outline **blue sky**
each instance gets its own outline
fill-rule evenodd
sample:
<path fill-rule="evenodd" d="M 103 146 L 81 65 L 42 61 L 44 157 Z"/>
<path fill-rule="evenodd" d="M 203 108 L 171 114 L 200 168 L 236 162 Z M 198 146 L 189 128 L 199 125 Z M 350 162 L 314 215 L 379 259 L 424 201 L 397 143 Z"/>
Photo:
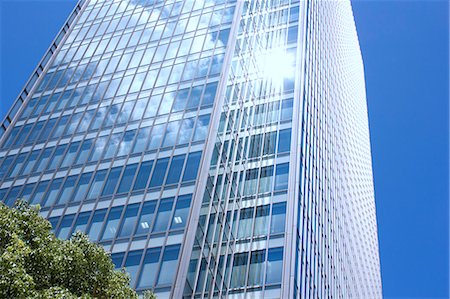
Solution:
<path fill-rule="evenodd" d="M 448 298 L 448 184 L 449 180 L 448 173 L 448 81 L 448 7 L 445 1 L 353 1 L 354 10 L 365 66 L 378 219 L 384 298 Z M 2 119 L 77 1 L 69 0 L 40 1 L 36 0 L 0 0 L 0 118 Z"/>

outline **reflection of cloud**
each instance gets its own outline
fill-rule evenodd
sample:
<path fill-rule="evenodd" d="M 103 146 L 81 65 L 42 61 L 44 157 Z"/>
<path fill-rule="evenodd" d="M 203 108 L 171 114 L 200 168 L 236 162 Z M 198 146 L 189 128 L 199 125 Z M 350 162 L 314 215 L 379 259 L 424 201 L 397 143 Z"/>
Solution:
<path fill-rule="evenodd" d="M 179 1 L 170 5 L 164 5 L 154 8 L 154 2 L 145 0 L 130 0 L 111 3 L 111 8 L 104 11 L 103 15 L 114 16 L 119 15 L 126 10 L 134 12 L 132 16 L 114 19 L 93 25 L 103 29 L 98 31 L 105 33 L 106 38 L 91 44 L 85 44 L 89 39 L 98 37 L 91 34 L 92 30 L 84 27 L 72 30 L 62 46 L 66 47 L 76 40 L 82 40 L 84 44 L 59 51 L 51 67 L 58 65 L 62 61 L 69 63 L 73 57 L 79 57 L 87 60 L 91 56 L 99 57 L 115 48 L 118 43 L 123 43 L 122 38 L 116 36 L 112 38 L 113 28 L 117 26 L 120 30 L 141 24 L 154 24 L 150 27 L 143 29 L 141 40 L 136 39 L 142 34 L 130 34 L 131 42 L 135 46 L 146 44 L 151 47 L 139 51 L 133 54 L 124 54 L 125 49 L 117 50 L 110 54 L 111 58 L 104 58 L 98 62 L 96 58 L 88 64 L 74 67 L 64 75 L 71 75 L 71 84 L 97 77 L 105 73 L 112 74 L 116 69 L 121 71 L 175 58 L 193 53 L 197 53 L 224 46 L 226 37 L 216 31 L 166 44 L 155 45 L 155 41 L 176 34 L 181 34 L 199 29 L 211 28 L 220 24 L 222 19 L 230 22 L 235 8 L 226 8 L 205 13 L 201 15 L 187 17 L 191 11 L 199 11 L 203 8 L 216 6 L 216 1 L 210 0 L 193 0 Z M 222 65 L 223 53 L 210 57 L 196 58 L 187 62 L 146 71 L 141 67 L 138 74 L 127 73 L 125 77 L 117 77 L 108 83 L 102 81 L 94 91 L 95 85 L 88 85 L 81 99 L 83 103 L 99 102 L 105 99 L 110 99 L 117 95 L 124 95 L 154 88 L 183 81 L 192 80 L 196 77 L 206 76 L 211 64 L 211 74 L 219 74 Z M 98 129 L 101 122 L 99 118 L 107 118 L 104 123 L 111 126 L 116 120 L 120 123 L 126 122 L 133 113 L 132 120 L 140 119 L 145 110 L 144 118 L 169 113 L 173 104 L 175 93 L 170 93 L 163 96 L 153 96 L 149 99 L 139 101 L 133 110 L 133 102 L 125 103 L 119 115 L 120 106 L 114 105 L 108 109 L 108 114 L 101 110 L 93 116 L 93 112 L 88 112 L 82 120 L 79 131 L 88 130 L 92 117 L 94 120 L 91 129 Z M 176 16 L 180 14 L 185 14 L 176 22 L 164 22 L 171 16 Z M 79 22 L 91 17 L 86 14 L 82 14 Z M 88 34 L 89 38 L 81 37 Z"/>

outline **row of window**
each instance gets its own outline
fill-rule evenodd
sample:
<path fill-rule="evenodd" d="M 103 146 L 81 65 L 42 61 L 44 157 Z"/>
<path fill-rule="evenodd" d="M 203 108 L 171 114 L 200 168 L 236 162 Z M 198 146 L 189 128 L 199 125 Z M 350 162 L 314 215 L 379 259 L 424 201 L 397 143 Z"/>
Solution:
<path fill-rule="evenodd" d="M 143 250 L 129 251 L 125 259 L 125 253 L 120 253 L 112 254 L 111 258 L 117 269 L 118 268 L 124 267 L 130 276 L 130 287 L 137 289 L 151 289 L 155 287 L 160 287 L 172 285 L 176 273 L 175 269 L 177 268 L 180 245 L 169 245 L 171 246 L 166 246 L 164 250 L 160 247 L 146 249 L 145 254 Z"/>
<path fill-rule="evenodd" d="M 88 108 L 84 118 L 90 117 L 77 130 L 95 130 L 105 127 L 111 126 L 115 123 L 119 124 L 157 116 L 166 114 L 170 112 L 179 112 L 185 110 L 194 110 L 200 107 L 208 107 L 212 105 L 216 92 L 217 86 L 217 82 L 213 82 L 205 85 L 201 85 L 163 94 L 154 94 L 150 96 L 150 92 L 142 92 L 138 98 L 134 100 L 132 95 L 127 95 L 128 101 L 125 101 L 111 105 L 101 105 L 97 111 L 95 111 L 96 106 Z M 20 118 L 24 119 L 28 117 L 34 118 L 40 115 L 46 115 L 52 112 L 53 115 L 66 109 L 72 109 L 76 106 L 79 107 L 88 104 L 93 104 L 101 99 L 97 93 L 104 94 L 103 86 L 97 86 L 101 91 L 98 90 L 94 92 L 95 86 L 88 85 L 85 89 L 72 90 L 43 97 L 31 99 L 23 111 Z M 91 119 L 93 119 L 90 126 Z"/>
<path fill-rule="evenodd" d="M 293 99 L 289 98 L 282 101 L 276 101 L 249 107 L 245 107 L 242 113 L 242 122 L 239 122 L 240 110 L 231 110 L 228 115 L 226 113 L 222 113 L 220 119 L 218 132 L 221 133 L 225 131 L 225 125 L 227 133 L 233 130 L 242 130 L 247 129 L 250 127 L 258 128 L 265 125 L 270 125 L 275 123 L 288 121 L 292 119 Z M 233 120 L 235 116 L 237 120 Z"/>
<path fill-rule="evenodd" d="M 215 278 L 219 281 L 222 276 L 224 285 L 228 285 L 228 279 L 230 279 L 229 286 L 232 294 L 234 289 L 241 288 L 246 286 L 251 287 L 255 287 L 265 285 L 269 285 L 280 284 L 282 279 L 283 251 L 282 247 L 272 248 L 248 252 L 237 253 L 232 256 L 231 254 L 227 256 L 227 265 L 223 274 L 219 273 Z M 194 281 L 194 275 L 198 261 L 195 259 L 190 261 L 190 264 L 187 281 L 187 287 L 185 290 L 185 294 L 190 296 L 193 292 L 189 289 L 193 287 Z M 200 267 L 196 292 L 200 292 L 207 274 L 207 263 L 205 258 L 203 258 Z M 219 259 L 219 271 L 223 271 L 225 255 L 221 255 Z M 211 280 L 207 279 L 204 289 L 209 291 Z M 231 264 L 231 257 L 233 259 Z M 229 276 L 231 271 L 231 278 Z"/>
<path fill-rule="evenodd" d="M 74 233 L 79 231 L 87 234 L 92 241 L 98 241 L 102 242 L 114 239 L 121 239 L 145 235 L 149 233 L 164 233 L 169 230 L 176 230 L 183 229 L 186 225 L 191 199 L 191 195 L 178 196 L 177 201 L 173 198 L 165 198 L 158 201 L 149 201 L 142 204 L 138 203 L 115 207 L 109 209 L 98 209 L 94 211 L 85 212 L 50 218 L 49 220 L 53 227 L 56 236 L 61 239 L 67 239 Z"/>
<path fill-rule="evenodd" d="M 91 200 L 95 199 L 100 196 L 110 196 L 116 193 L 127 193 L 130 191 L 142 190 L 148 188 L 156 188 L 166 184 L 175 184 L 180 182 L 188 182 L 196 179 L 199 164 L 202 152 L 196 152 L 186 155 L 180 155 L 170 158 L 164 158 L 153 161 L 149 161 L 106 169 L 70 176 L 66 178 L 58 178 L 51 181 L 42 181 L 38 183 L 33 183 L 25 185 L 21 193 L 22 186 L 12 187 L 6 196 L 8 189 L 0 189 L 0 200 L 2 200 L 8 205 L 12 205 L 17 198 L 22 198 L 28 201 L 32 204 L 39 204 L 45 207 L 55 205 L 63 205 L 69 202 L 80 202 L 86 199 Z"/>
<path fill-rule="evenodd" d="M 158 26 L 165 23 L 172 27 L 170 31 L 166 30 L 163 34 L 158 34 L 158 38 L 180 34 L 194 30 L 200 30 L 220 24 L 227 24 L 231 22 L 233 14 L 234 7 L 222 8 L 224 7 L 216 8 L 220 3 L 203 9 L 200 17 L 199 12 L 202 4 L 207 3 L 212 4 L 213 1 L 202 1 L 197 3 L 196 7 L 192 7 L 193 1 L 184 1 L 173 4 L 169 2 L 165 3 L 163 7 L 154 7 L 153 9 L 140 1 L 136 1 L 133 12 L 130 11 L 121 15 L 120 5 L 115 4 L 103 6 L 102 10 L 104 14 L 100 13 L 95 16 L 95 11 L 90 15 L 91 19 L 84 23 L 82 28 L 78 25 L 74 27 L 75 29 L 68 38 L 67 43 L 80 41 L 84 41 L 105 34 L 121 32 L 123 30 L 127 31 L 133 28 L 137 31 L 144 26 L 154 28 L 159 31 L 163 31 L 164 27 Z M 111 13 L 116 9 L 120 10 L 111 16 L 108 15 L 104 18 L 107 9 Z M 76 23 L 81 24 L 84 20 L 86 13 L 84 13 L 81 19 Z M 223 3 L 225 1 L 214 1 Z M 189 22 L 185 19 L 189 17 Z M 177 22 L 180 17 L 181 20 Z"/>
<path fill-rule="evenodd" d="M 12 178 L 33 173 L 40 173 L 44 171 L 74 166 L 132 154 L 139 154 L 147 150 L 155 150 L 161 146 L 165 148 L 189 143 L 191 141 L 200 141 L 206 138 L 209 122 L 210 115 L 204 115 L 199 117 L 195 125 L 195 118 L 190 118 L 186 119 L 153 126 L 143 127 L 138 130 L 132 130 L 99 137 L 95 139 L 88 139 L 71 143 L 20 154 L 16 156 L 7 156 L 0 165 L 0 179 L 4 177 Z"/>

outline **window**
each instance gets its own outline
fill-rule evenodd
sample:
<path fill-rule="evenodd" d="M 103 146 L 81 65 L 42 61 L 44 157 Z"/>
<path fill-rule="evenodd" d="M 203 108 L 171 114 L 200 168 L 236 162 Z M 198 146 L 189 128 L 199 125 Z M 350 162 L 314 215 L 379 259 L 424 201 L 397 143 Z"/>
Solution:
<path fill-rule="evenodd" d="M 148 202 L 145 202 L 142 209 L 138 223 L 138 226 L 136 230 L 136 235 L 141 234 L 145 234 L 149 232 L 152 223 L 155 210 L 156 206 L 156 201 L 152 201 Z"/>
<path fill-rule="evenodd" d="M 184 228 L 186 224 L 191 200 L 191 195 L 186 195 L 178 198 L 171 226 L 171 229 L 175 229 Z"/>
<path fill-rule="evenodd" d="M 276 145 L 276 138 L 277 132 L 271 132 L 265 134 L 263 151 L 263 155 L 270 155 L 275 153 Z"/>
<path fill-rule="evenodd" d="M 280 164 L 276 166 L 275 188 L 275 190 L 283 190 L 288 188 L 288 180 L 289 168 L 289 164 L 287 163 L 283 163 L 285 164 Z"/>
<path fill-rule="evenodd" d="M 246 209 L 241 209 L 240 214 L 239 225 L 238 234 L 238 238 L 245 238 L 250 237 L 252 236 L 252 232 L 253 212 L 253 208 L 244 208 Z"/>
<path fill-rule="evenodd" d="M 73 233 L 75 233 L 79 231 L 81 232 L 85 232 L 89 218 L 91 213 L 89 212 L 83 212 L 85 213 L 80 213 L 77 218 L 74 228 Z"/>
<path fill-rule="evenodd" d="M 61 222 L 59 230 L 57 235 L 59 239 L 68 239 L 70 235 L 72 224 L 74 219 L 74 215 L 67 215 L 65 216 L 64 216 Z"/>
<path fill-rule="evenodd" d="M 291 151 L 290 150 L 291 140 L 291 129 L 284 129 L 286 130 L 281 130 L 279 133 L 279 134 L 278 153 Z"/>
<path fill-rule="evenodd" d="M 123 207 L 115 207 L 110 210 L 103 234 L 100 240 L 102 241 L 111 239 L 116 235 Z"/>
<path fill-rule="evenodd" d="M 282 273 L 283 248 L 281 247 L 279 248 L 270 248 L 268 251 L 268 258 L 266 276 L 266 284 L 270 284 L 281 283 Z"/>
<path fill-rule="evenodd" d="M 264 264 L 265 262 L 265 250 L 259 250 L 257 251 L 253 251 L 251 254 L 249 271 L 248 280 L 248 284 L 249 286 L 258 285 L 262 285 L 263 283 Z"/>
<path fill-rule="evenodd" d="M 38 150 L 34 150 L 30 155 L 28 159 L 28 161 L 25 165 L 22 171 L 22 175 L 26 175 L 30 173 L 34 166 L 36 162 L 37 158 L 38 155 L 40 151 Z"/>
<path fill-rule="evenodd" d="M 158 159 L 155 166 L 149 186 L 150 188 L 152 187 L 156 187 L 161 186 L 164 180 L 167 167 L 169 159 L 168 158 L 164 158 L 162 159 Z"/>
<path fill-rule="evenodd" d="M 56 201 L 57 200 L 57 196 L 59 192 L 60 187 L 62 184 L 62 178 L 58 178 L 60 179 L 55 179 L 50 186 L 50 187 L 46 195 L 46 199 L 44 201 L 42 205 L 46 207 L 52 206 Z"/>
<path fill-rule="evenodd" d="M 195 152 L 189 154 L 186 165 L 183 178 L 182 180 L 183 182 L 187 181 L 194 180 L 196 179 L 199 165 L 202 152 Z"/>
<path fill-rule="evenodd" d="M 162 262 L 158 280 L 158 285 L 167 285 L 172 284 L 175 276 L 176 271 L 173 270 L 177 267 L 178 257 L 180 246 L 178 245 L 173 245 L 171 246 L 167 246 L 165 249 Z"/>
<path fill-rule="evenodd" d="M 141 272 L 139 282 L 137 288 L 151 288 L 155 285 L 155 280 L 158 268 L 158 264 L 161 248 L 151 248 L 147 250 L 145 255 L 144 262 Z"/>
<path fill-rule="evenodd" d="M 254 231 L 254 235 L 257 236 L 262 235 L 266 235 L 268 230 L 267 228 L 268 226 L 270 208 L 269 204 L 264 206 L 260 206 L 256 208 L 256 214 Z"/>
<path fill-rule="evenodd" d="M 41 182 L 43 181 L 41 181 L 36 189 L 33 198 L 32 196 L 31 203 L 32 205 L 39 204 L 43 198 L 45 191 L 46 190 L 49 183 L 49 181 Z"/>
<path fill-rule="evenodd" d="M 140 128 L 137 135 L 136 142 L 134 145 L 132 153 L 140 153 L 144 151 L 146 147 L 148 138 L 149 135 L 150 137 L 150 127 L 143 127 L 145 128 Z"/>
<path fill-rule="evenodd" d="M 103 210 L 99 210 L 95 211 L 89 230 L 88 237 L 89 235 L 90 240 L 94 242 L 97 241 L 106 215 L 106 209 L 101 209 Z"/>
<path fill-rule="evenodd" d="M 93 143 L 92 140 L 85 140 L 82 145 L 80 151 L 76 160 L 75 164 L 81 164 L 85 163 L 89 155 L 89 153 Z"/>
<path fill-rule="evenodd" d="M 34 183 L 30 184 L 25 185 L 23 192 L 22 190 L 21 198 L 27 202 L 31 201 L 30 200 L 30 197 L 34 188 L 36 184 Z M 0 194 L 0 200 L 1 202 L 2 197 Z"/>
<path fill-rule="evenodd" d="M 153 165 L 153 161 L 148 161 L 141 164 L 139 171 L 137 175 L 133 189 L 133 190 L 137 190 L 144 189 L 147 185 L 148 180 L 150 176 L 151 170 Z"/>
<path fill-rule="evenodd" d="M 173 198 L 170 198 L 166 199 L 162 199 L 159 206 L 155 222 L 153 229 L 153 232 L 159 232 L 166 231 L 169 223 L 173 204 L 174 199 Z"/>
<path fill-rule="evenodd" d="M 258 174 L 259 169 L 250 169 L 246 171 L 244 187 L 244 195 L 252 195 L 256 193 Z"/>
<path fill-rule="evenodd" d="M 281 121 L 290 120 L 292 119 L 293 100 L 291 99 L 286 99 L 288 100 L 283 100 L 282 104 L 281 117 Z"/>
<path fill-rule="evenodd" d="M 120 176 L 121 170 L 122 172 L 122 168 L 121 166 L 119 167 L 112 168 L 106 181 L 102 194 L 102 196 L 105 196 L 113 194 L 118 182 Z"/>
<path fill-rule="evenodd" d="M 96 198 L 100 195 L 101 189 L 102 186 L 105 179 L 107 170 L 101 170 L 96 173 L 94 180 L 91 185 L 89 193 L 87 199 L 92 199 Z"/>
<path fill-rule="evenodd" d="M 143 251 L 139 250 L 140 251 L 133 251 L 129 252 L 127 258 L 125 262 L 125 268 L 128 273 L 129 273 L 130 277 L 130 288 L 134 288 L 135 285 L 141 259 Z"/>
<path fill-rule="evenodd" d="M 77 185 L 74 193 L 73 200 L 75 202 L 79 202 L 85 199 L 86 195 L 86 193 L 88 190 L 89 184 L 92 174 L 93 173 L 85 173 L 83 174 L 82 174 L 80 179 Z"/>
<path fill-rule="evenodd" d="M 17 187 L 12 188 L 4 201 L 6 205 L 11 207 L 18 198 L 18 195 L 21 188 L 21 186 L 15 186 Z M 39 196 L 39 202 L 42 195 L 43 191 Z M 45 188 L 47 184 L 46 183 L 44 188 L 44 186 L 42 186 L 44 191 L 45 189 Z"/>
<path fill-rule="evenodd" d="M 261 174 L 259 186 L 259 193 L 270 192 L 272 187 L 272 183 L 273 171 L 274 167 L 273 166 L 269 166 L 267 167 L 263 167 L 261 170 Z"/>
<path fill-rule="evenodd" d="M 67 178 L 62 188 L 61 192 L 59 196 L 59 200 L 58 204 L 64 204 L 68 202 L 71 198 L 72 193 L 75 187 L 75 183 L 77 179 L 78 176 L 71 176 Z"/>
<path fill-rule="evenodd" d="M 205 140 L 205 139 L 207 135 L 209 122 L 210 122 L 210 114 L 206 115 L 199 116 L 197 122 L 193 139 L 193 141 Z"/>
<path fill-rule="evenodd" d="M 109 140 L 105 151 L 103 159 L 105 159 L 112 158 L 116 152 L 118 147 L 119 141 L 120 139 L 121 141 L 121 133 L 117 133 L 119 134 L 113 134 Z"/>
<path fill-rule="evenodd" d="M 165 124 L 160 124 L 159 125 L 155 125 L 152 130 L 152 132 L 150 136 L 150 141 L 148 145 L 148 149 L 150 150 L 158 148 L 161 142 L 161 141 L 164 131 Z"/>
<path fill-rule="evenodd" d="M 170 147 L 174 145 L 176 141 L 178 133 L 180 127 L 181 121 L 175 121 L 173 122 L 169 122 L 167 126 L 165 134 L 164 139 L 162 146 L 165 147 Z"/>
<path fill-rule="evenodd" d="M 137 219 L 139 207 L 139 204 L 135 204 L 127 206 L 122 223 L 119 235 L 119 237 L 129 237 L 133 233 L 133 229 L 135 225 Z"/>
<path fill-rule="evenodd" d="M 64 153 L 67 147 L 67 145 L 60 145 L 62 146 L 58 146 L 54 154 L 52 159 L 51 159 L 49 164 L 47 168 L 50 170 L 52 170 L 56 169 L 59 165 L 64 156 Z"/>
<path fill-rule="evenodd" d="M 130 164 L 132 165 L 127 165 L 122 176 L 122 178 L 118 188 L 118 193 L 122 193 L 127 192 L 130 190 L 137 168 L 138 164 Z"/>
<path fill-rule="evenodd" d="M 185 155 L 179 155 L 173 157 L 171 163 L 168 175 L 166 182 L 166 184 L 169 184 L 178 183 L 181 178 L 181 175 L 183 168 L 185 157 Z"/>
<path fill-rule="evenodd" d="M 34 172 L 42 172 L 45 168 L 45 167 L 48 163 L 50 159 L 51 154 L 54 148 L 52 147 L 53 148 L 49 148 L 45 149 L 40 158 L 38 164 L 37 162 L 36 168 Z"/>
<path fill-rule="evenodd" d="M 122 262 L 124 257 L 124 253 L 114 253 L 116 254 L 111 254 L 111 259 L 115 267 L 115 269 L 117 269 L 121 268 Z"/>
<path fill-rule="evenodd" d="M 246 268 L 248 258 L 248 254 L 249 253 L 245 252 L 243 253 L 239 253 L 234 255 L 233 265 L 231 277 L 230 287 L 232 288 L 236 288 L 245 286 Z"/>
<path fill-rule="evenodd" d="M 280 233 L 284 233 L 285 228 L 286 204 L 287 203 L 278 203 L 273 205 L 272 210 L 272 215 L 271 226 L 270 230 L 271 234 Z"/>
<path fill-rule="evenodd" d="M 27 153 L 23 153 L 18 156 L 11 169 L 9 172 L 8 178 L 9 177 L 16 177 L 24 164 Z M 5 167 L 3 164 L 1 169 L 0 167 L 0 178 L 5 172 L 7 167 L 6 166 L 12 161 L 8 159 L 14 157 L 9 157 L 4 160 L 6 165 Z M 4 167 L 5 169 L 2 168 Z"/>
<path fill-rule="evenodd" d="M 178 144 L 185 144 L 190 142 L 191 138 L 194 125 L 194 118 L 187 118 L 189 119 L 184 119 L 182 123 L 178 139 Z"/>
<path fill-rule="evenodd" d="M 66 167 L 71 166 L 74 162 L 75 157 L 77 153 L 80 142 L 76 142 L 72 144 L 71 144 L 66 154 L 65 155 L 64 159 L 62 162 L 61 167 Z"/>

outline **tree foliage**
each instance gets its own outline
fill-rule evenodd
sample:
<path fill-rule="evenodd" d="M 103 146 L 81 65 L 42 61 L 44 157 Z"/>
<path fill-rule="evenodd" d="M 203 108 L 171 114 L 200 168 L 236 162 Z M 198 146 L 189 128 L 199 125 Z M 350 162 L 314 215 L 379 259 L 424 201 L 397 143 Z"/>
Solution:
<path fill-rule="evenodd" d="M 39 215 L 39 206 L 30 206 L 19 200 L 12 209 L 0 203 L 0 298 L 7 298 L 138 298 L 137 294 L 129 285 L 129 275 L 124 271 L 116 271 L 108 253 L 100 246 L 91 242 L 84 234 L 79 232 L 73 235 L 70 240 L 58 240 L 51 231 L 51 224 L 45 219 Z"/>

